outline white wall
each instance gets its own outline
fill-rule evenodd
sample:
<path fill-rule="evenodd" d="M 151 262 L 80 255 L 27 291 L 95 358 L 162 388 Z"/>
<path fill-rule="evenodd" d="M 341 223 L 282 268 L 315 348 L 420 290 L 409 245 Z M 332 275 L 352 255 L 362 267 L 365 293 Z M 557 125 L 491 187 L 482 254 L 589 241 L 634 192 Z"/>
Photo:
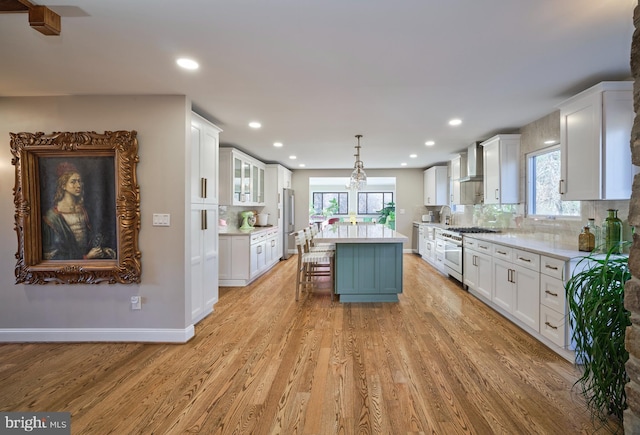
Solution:
<path fill-rule="evenodd" d="M 0 98 L 0 197 L 5 205 L 0 211 L 0 318 L 0 341 L 17 330 L 43 327 L 45 336 L 54 339 L 46 330 L 53 329 L 68 333 L 67 328 L 100 328 L 117 330 L 167 329 L 167 341 L 171 341 L 171 333 L 192 329 L 187 313 L 185 287 L 185 188 L 187 160 L 186 141 L 189 130 L 190 101 L 183 96 L 74 96 L 59 97 Z M 15 168 L 11 163 L 9 132 L 95 131 L 101 133 L 107 130 L 137 130 L 140 160 L 137 169 L 141 200 L 141 229 L 139 235 L 142 271 L 141 283 L 132 285 L 15 285 L 14 271 L 17 240 L 14 224 L 13 192 Z M 152 213 L 171 213 L 171 227 L 151 227 Z M 143 296 L 142 311 L 130 311 L 131 295 Z"/>
<path fill-rule="evenodd" d="M 404 249 L 411 249 L 412 226 L 413 221 L 419 221 L 426 208 L 423 204 L 424 200 L 423 193 L 423 169 L 366 169 L 367 177 L 396 177 L 396 231 L 410 238 L 404 245 Z M 308 224 L 310 199 L 309 194 L 309 177 L 347 177 L 352 173 L 350 169 L 338 170 L 292 170 L 292 185 L 295 192 L 295 204 L 296 229 L 302 228 Z M 404 209 L 405 213 L 401 214 L 400 209 Z"/>

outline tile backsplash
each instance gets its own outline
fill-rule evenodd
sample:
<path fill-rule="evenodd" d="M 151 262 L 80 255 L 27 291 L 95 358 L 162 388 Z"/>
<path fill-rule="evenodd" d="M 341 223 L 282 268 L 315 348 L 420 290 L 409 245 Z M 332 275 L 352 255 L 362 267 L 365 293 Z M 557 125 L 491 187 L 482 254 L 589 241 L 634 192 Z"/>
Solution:
<path fill-rule="evenodd" d="M 578 236 L 589 218 L 594 218 L 596 225 L 601 226 L 608 213 L 607 209 L 617 209 L 619 217 L 623 223 L 623 239 L 632 240 L 632 229 L 628 222 L 629 206 L 629 201 L 581 201 L 581 218 L 549 218 L 527 217 L 525 213 L 524 204 L 504 205 L 500 206 L 488 205 L 465 206 L 464 211 L 454 213 L 454 225 L 459 226 L 480 226 L 500 229 L 506 231 L 533 233 L 542 238 L 569 245 L 575 245 L 577 250 Z"/>
<path fill-rule="evenodd" d="M 220 223 L 224 222 L 229 229 L 235 229 L 239 228 L 242 224 L 242 217 L 240 213 L 244 211 L 255 210 L 260 213 L 264 207 L 255 207 L 225 206 L 221 205 L 218 209 Z"/>

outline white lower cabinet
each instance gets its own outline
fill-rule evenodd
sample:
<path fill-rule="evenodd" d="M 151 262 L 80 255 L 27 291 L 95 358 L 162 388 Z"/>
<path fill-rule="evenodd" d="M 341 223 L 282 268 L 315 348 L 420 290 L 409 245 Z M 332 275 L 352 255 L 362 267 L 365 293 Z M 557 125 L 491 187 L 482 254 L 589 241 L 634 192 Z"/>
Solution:
<path fill-rule="evenodd" d="M 504 310 L 511 313 L 513 309 L 514 289 L 511 280 L 511 263 L 494 257 L 493 262 L 493 269 L 494 285 L 492 293 L 492 301 L 495 305 Z"/>
<path fill-rule="evenodd" d="M 512 278 L 515 291 L 514 290 L 513 315 L 535 331 L 539 333 L 539 285 L 540 279 L 539 272 L 516 265 L 513 268 Z"/>
<path fill-rule="evenodd" d="M 539 333 L 539 255 L 525 251 L 501 245 L 494 245 L 493 271 L 494 281 L 492 300 L 496 306 L 511 314 L 529 328 Z"/>
<path fill-rule="evenodd" d="M 541 256 L 540 303 L 540 333 L 560 348 L 568 350 L 573 350 L 570 339 L 571 333 L 571 326 L 569 320 L 569 313 L 566 301 L 565 282 L 575 266 L 576 261 L 567 262 L 546 256 Z"/>
<path fill-rule="evenodd" d="M 570 361 L 574 360 L 568 309 L 565 296 L 564 286 L 578 259 L 564 260 L 497 243 L 491 243 L 481 240 L 464 237 L 464 242 L 463 283 L 467 286 L 470 292 L 563 357 Z M 484 249 L 479 251 L 481 244 Z"/>
<path fill-rule="evenodd" d="M 463 253 L 464 253 L 463 266 L 463 282 L 468 288 L 470 292 L 491 302 L 493 285 L 492 262 L 491 252 L 493 244 L 486 242 L 472 239 L 470 240 L 465 239 Z"/>
<path fill-rule="evenodd" d="M 276 228 L 267 230 L 258 231 L 248 234 L 238 234 L 230 235 L 220 234 L 219 238 L 220 254 L 219 286 L 245 286 L 272 268 L 279 260 L 278 250 L 280 241 L 280 231 Z"/>

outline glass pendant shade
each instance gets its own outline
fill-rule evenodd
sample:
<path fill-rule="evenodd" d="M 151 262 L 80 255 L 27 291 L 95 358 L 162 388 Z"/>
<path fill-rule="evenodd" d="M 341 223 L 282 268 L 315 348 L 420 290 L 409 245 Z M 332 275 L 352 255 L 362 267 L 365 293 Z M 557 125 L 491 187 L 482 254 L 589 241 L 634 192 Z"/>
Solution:
<path fill-rule="evenodd" d="M 363 135 L 358 135 L 354 136 L 358 139 L 358 143 L 356 147 L 356 155 L 355 153 L 356 160 L 354 165 L 354 169 L 350 177 L 350 181 L 349 185 L 351 189 L 359 190 L 363 189 L 366 184 L 367 177 L 365 172 L 363 163 L 360 159 L 360 139 Z"/>

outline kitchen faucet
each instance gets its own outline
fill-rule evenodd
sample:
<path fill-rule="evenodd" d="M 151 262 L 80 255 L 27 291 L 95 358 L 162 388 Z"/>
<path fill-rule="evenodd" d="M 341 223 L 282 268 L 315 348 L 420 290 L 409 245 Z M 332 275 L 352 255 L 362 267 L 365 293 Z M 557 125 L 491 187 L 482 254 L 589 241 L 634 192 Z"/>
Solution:
<path fill-rule="evenodd" d="M 441 223 L 449 224 L 452 222 L 450 221 L 452 212 L 451 207 L 447 205 L 443 205 L 440 210 L 440 219 Z M 444 211 L 446 207 L 447 210 L 448 208 L 448 213 L 445 215 Z M 443 221 L 444 218 L 444 223 Z"/>

